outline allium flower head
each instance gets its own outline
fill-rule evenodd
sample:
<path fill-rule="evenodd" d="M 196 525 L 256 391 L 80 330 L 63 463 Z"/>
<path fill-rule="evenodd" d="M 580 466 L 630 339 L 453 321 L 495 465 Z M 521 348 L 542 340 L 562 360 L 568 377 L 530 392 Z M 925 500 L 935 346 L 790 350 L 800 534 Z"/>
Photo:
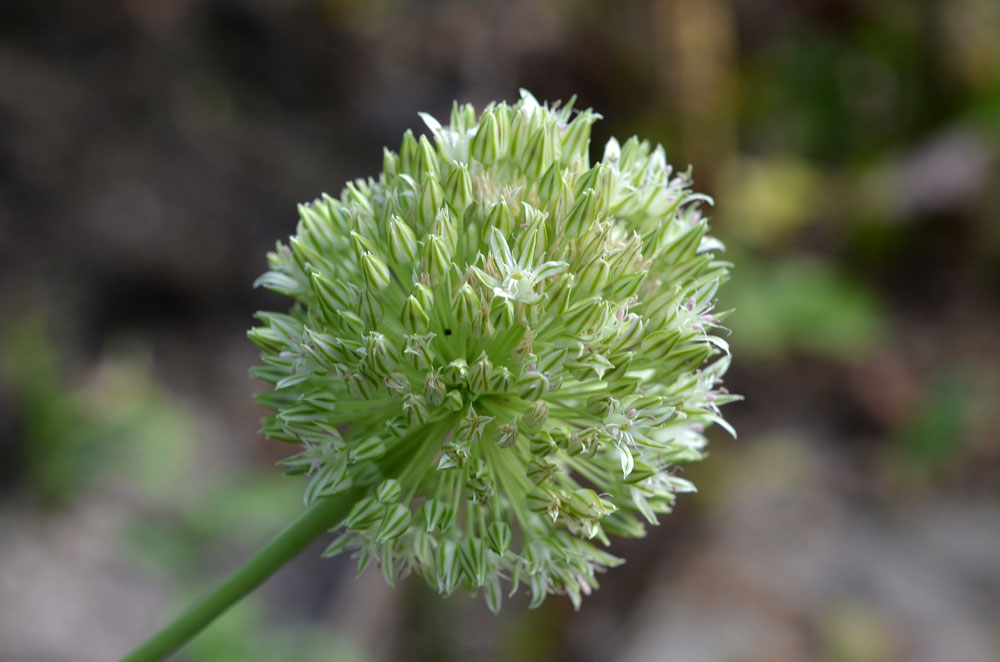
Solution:
<path fill-rule="evenodd" d="M 721 316 L 712 313 L 715 292 L 728 273 L 698 207 L 706 197 L 689 192 L 690 173 L 673 173 L 662 148 L 635 139 L 608 142 L 599 163 L 590 164 L 589 140 L 594 111 L 542 105 L 524 91 L 516 105 L 492 104 L 477 116 L 472 106 L 454 106 L 449 126 L 424 115 L 431 137 L 406 133 L 398 153 L 386 150 L 380 177 L 348 184 L 338 199 L 326 196 L 300 207 L 297 233 L 268 256 L 270 269 L 257 283 L 295 299 L 290 314 L 262 313 L 250 336 L 263 352 L 254 376 L 274 386 L 258 400 L 275 413 L 264 422 L 267 436 L 299 445 L 299 453 L 285 461 L 289 473 L 305 474 L 307 503 L 353 488 L 364 494 L 339 526 L 328 554 L 354 549 L 362 569 L 374 559 L 389 580 L 413 571 L 443 593 L 482 589 L 489 608 L 499 610 L 504 583 L 527 586 L 535 606 L 549 593 L 567 593 L 575 604 L 596 585 L 595 573 L 621 561 L 602 549 L 612 536 L 638 537 L 674 504 L 676 493 L 694 489 L 675 473 L 675 464 L 702 458 L 707 425 L 724 424 L 717 407 L 731 397 L 718 384 L 728 365 L 728 345 L 714 334 Z"/>

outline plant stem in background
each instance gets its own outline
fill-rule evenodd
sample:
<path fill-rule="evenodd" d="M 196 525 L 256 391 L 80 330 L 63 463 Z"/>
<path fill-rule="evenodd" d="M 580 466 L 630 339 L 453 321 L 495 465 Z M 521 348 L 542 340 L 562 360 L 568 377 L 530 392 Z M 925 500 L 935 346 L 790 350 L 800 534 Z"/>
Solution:
<path fill-rule="evenodd" d="M 308 510 L 275 537 L 217 587 L 172 622 L 122 658 L 122 662 L 152 662 L 163 659 L 177 650 L 229 608 L 261 584 L 323 533 L 343 520 L 358 497 L 352 492 L 345 492 L 318 501 Z"/>

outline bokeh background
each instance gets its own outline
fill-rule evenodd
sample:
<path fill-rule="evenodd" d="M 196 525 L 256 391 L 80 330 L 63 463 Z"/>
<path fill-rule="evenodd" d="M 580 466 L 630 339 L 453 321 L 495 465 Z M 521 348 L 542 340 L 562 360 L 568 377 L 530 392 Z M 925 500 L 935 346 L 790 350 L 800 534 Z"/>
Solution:
<path fill-rule="evenodd" d="M 390 590 L 375 570 L 356 579 L 349 559 L 320 560 L 320 542 L 191 644 L 176 660 L 500 660 L 995 661 L 1000 659 L 1000 61 L 1000 4 L 993 0 L 645 0 L 467 1 L 455 0 L 125 0 L 24 2 L 0 2 L 0 660 L 32 662 L 110 660 L 125 652 L 239 562 L 301 509 L 301 483 L 272 466 L 287 449 L 259 437 L 248 369 L 257 358 L 244 334 L 256 309 L 284 308 L 282 299 L 251 287 L 273 242 L 295 230 L 295 204 L 379 170 L 382 145 L 397 146 L 404 129 L 422 130 L 418 110 L 444 116 L 453 101 L 515 100 L 520 86 L 549 101 L 571 96 L 601 112 L 592 151 L 612 135 L 661 141 L 675 166 L 693 165 L 698 189 L 716 196 L 713 225 L 737 268 L 724 293 L 735 357 L 727 385 L 747 398 L 725 412 L 741 434 L 736 441 L 715 430 L 709 459 L 684 471 L 700 488 L 644 540 L 616 544 L 628 564 L 609 573 L 578 614 L 559 597 L 532 612 L 516 597 L 498 618 L 465 595 L 442 601 L 417 579 Z"/>

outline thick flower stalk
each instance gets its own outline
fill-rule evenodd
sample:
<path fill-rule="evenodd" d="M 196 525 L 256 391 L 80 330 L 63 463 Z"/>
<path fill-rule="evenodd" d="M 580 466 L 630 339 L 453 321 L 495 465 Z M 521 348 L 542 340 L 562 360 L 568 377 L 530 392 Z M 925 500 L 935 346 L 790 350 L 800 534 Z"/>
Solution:
<path fill-rule="evenodd" d="M 549 593 L 567 593 L 575 605 L 598 584 L 594 574 L 621 561 L 602 549 L 612 536 L 638 537 L 692 485 L 675 474 L 676 464 L 702 458 L 707 425 L 726 425 L 717 407 L 732 398 L 719 385 L 730 359 L 712 303 L 729 265 L 715 257 L 722 244 L 710 237 L 687 173 L 673 173 L 662 148 L 632 138 L 623 145 L 609 140 L 601 161 L 591 166 L 588 153 L 594 111 L 542 105 L 524 91 L 518 104 L 491 104 L 478 117 L 471 106 L 455 106 L 449 126 L 424 115 L 432 137 L 405 134 L 399 153 L 386 150 L 380 177 L 348 184 L 339 199 L 326 196 L 302 207 L 296 235 L 269 255 L 270 269 L 257 283 L 295 299 L 291 313 L 259 313 L 260 325 L 248 334 L 263 352 L 254 376 L 274 386 L 258 400 L 274 412 L 263 426 L 267 436 L 298 445 L 299 453 L 285 461 L 289 473 L 305 475 L 307 503 L 353 489 L 363 494 L 340 524 L 326 554 L 354 550 L 361 570 L 375 560 L 389 581 L 414 571 L 442 593 L 481 589 L 491 610 L 500 609 L 504 584 L 528 587 L 535 606 Z"/>

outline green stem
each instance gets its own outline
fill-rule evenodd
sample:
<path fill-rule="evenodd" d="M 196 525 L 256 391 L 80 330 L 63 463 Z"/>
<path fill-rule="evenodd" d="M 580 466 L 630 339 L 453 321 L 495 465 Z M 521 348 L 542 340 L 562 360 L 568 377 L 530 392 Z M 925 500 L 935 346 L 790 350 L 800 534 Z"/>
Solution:
<path fill-rule="evenodd" d="M 277 535 L 219 585 L 172 622 L 125 656 L 121 662 L 152 662 L 164 659 L 182 646 L 234 604 L 261 584 L 318 537 L 346 517 L 355 500 L 353 492 L 346 492 L 320 500 Z"/>

